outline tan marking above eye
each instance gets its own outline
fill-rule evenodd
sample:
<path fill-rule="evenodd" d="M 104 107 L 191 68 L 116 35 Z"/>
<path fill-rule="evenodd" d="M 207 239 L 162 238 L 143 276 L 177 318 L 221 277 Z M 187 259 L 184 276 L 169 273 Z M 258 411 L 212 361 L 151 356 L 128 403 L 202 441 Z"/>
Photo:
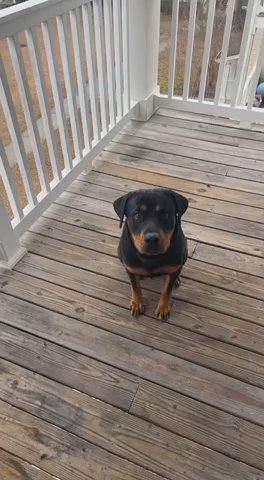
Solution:
<path fill-rule="evenodd" d="M 142 211 L 146 211 L 147 209 L 146 205 L 142 204 L 140 207 L 141 212 Z"/>
<path fill-rule="evenodd" d="M 158 203 L 155 208 L 156 212 L 159 212 L 161 209 L 161 207 Z"/>

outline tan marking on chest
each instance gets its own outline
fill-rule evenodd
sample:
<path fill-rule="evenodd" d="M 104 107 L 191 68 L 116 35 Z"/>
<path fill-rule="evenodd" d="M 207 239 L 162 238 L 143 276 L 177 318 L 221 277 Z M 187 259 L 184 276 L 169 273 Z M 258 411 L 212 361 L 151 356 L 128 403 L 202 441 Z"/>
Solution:
<path fill-rule="evenodd" d="M 182 266 L 182 264 L 177 264 L 179 265 L 169 266 L 171 265 L 162 266 L 158 268 L 150 269 L 149 270 L 141 268 L 135 268 L 126 266 L 126 269 L 131 273 L 135 275 L 142 276 L 146 276 L 160 274 L 166 274 L 170 275 L 178 271 Z"/>
<path fill-rule="evenodd" d="M 167 265 L 159 267 L 160 268 L 154 269 L 153 268 L 152 273 L 156 274 L 160 273 L 163 274 L 167 274 L 169 275 L 174 273 L 178 271 L 182 266 L 182 264 L 177 264 L 179 265 Z"/>
<path fill-rule="evenodd" d="M 127 271 L 132 274 L 140 276 L 146 276 L 150 274 L 150 272 L 149 271 L 142 268 L 135 268 L 126 266 Z"/>

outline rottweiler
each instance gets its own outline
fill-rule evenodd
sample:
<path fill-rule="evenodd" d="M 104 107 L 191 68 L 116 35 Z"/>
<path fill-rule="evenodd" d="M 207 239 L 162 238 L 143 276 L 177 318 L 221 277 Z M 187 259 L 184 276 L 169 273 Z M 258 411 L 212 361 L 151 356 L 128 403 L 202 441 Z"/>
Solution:
<path fill-rule="evenodd" d="M 120 229 L 125 221 L 118 248 L 118 255 L 120 260 L 125 267 L 131 282 L 132 296 L 130 307 L 132 315 L 136 317 L 143 313 L 145 308 L 140 283 L 140 279 L 144 277 L 151 277 L 165 275 L 164 284 L 156 312 L 158 318 L 162 320 L 168 319 L 170 314 L 170 299 L 173 286 L 179 285 L 179 276 L 187 257 L 187 241 L 181 227 L 181 218 L 188 207 L 188 200 L 183 196 L 169 189 L 150 189 L 131 192 L 117 199 L 114 203 L 114 209 L 120 219 Z"/>

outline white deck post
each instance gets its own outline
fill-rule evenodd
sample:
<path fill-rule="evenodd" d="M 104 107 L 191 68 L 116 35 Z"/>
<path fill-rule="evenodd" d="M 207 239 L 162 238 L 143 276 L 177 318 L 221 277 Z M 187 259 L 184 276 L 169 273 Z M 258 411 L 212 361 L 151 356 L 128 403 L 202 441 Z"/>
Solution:
<path fill-rule="evenodd" d="M 129 22 L 129 59 L 130 85 L 131 103 L 140 101 L 136 116 L 137 120 L 147 121 L 151 117 L 155 110 L 154 96 L 159 90 L 157 83 L 158 69 L 159 45 L 160 11 L 160 0 L 129 0 L 129 10 L 128 14 Z"/>
<path fill-rule="evenodd" d="M 0 252 L 0 267 L 4 268 L 9 269 L 13 268 L 18 261 L 23 257 L 26 252 L 25 248 L 21 247 L 14 231 L 10 222 L 6 209 L 0 196 Z"/>

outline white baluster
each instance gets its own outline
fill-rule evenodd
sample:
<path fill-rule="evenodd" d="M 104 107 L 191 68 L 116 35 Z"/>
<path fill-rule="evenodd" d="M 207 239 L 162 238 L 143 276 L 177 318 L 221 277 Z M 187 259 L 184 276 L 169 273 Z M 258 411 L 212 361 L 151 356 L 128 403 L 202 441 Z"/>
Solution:
<path fill-rule="evenodd" d="M 104 0 L 103 4 L 104 6 L 104 14 L 105 36 L 106 51 L 107 73 L 109 103 L 110 127 L 114 126 L 116 123 L 116 114 L 117 110 L 116 101 L 115 75 L 114 68 L 114 42 L 113 27 L 113 23 L 112 0 Z"/>
<path fill-rule="evenodd" d="M 123 83 L 122 70 L 122 45 L 121 26 L 122 28 L 121 21 L 121 15 L 120 0 L 113 0 L 113 7 L 114 29 L 114 36 L 115 58 L 116 84 L 117 106 L 117 110 L 118 118 L 122 118 L 123 112 L 123 102 L 122 87 Z"/>
<path fill-rule="evenodd" d="M 95 50 L 93 30 L 92 19 L 92 12 L 91 3 L 82 6 L 83 24 L 85 35 L 84 34 L 86 56 L 87 68 L 88 69 L 89 85 L 90 98 L 92 117 L 93 131 L 93 135 L 95 143 L 99 142 L 101 135 L 100 128 L 98 96 L 97 88 L 96 67 Z"/>
<path fill-rule="evenodd" d="M 85 148 L 88 150 L 91 148 L 91 139 L 90 116 L 87 92 L 83 62 L 84 58 L 84 52 L 82 39 L 81 32 L 81 28 L 80 15 L 79 8 L 75 10 L 70 12 L 70 16 L 71 26 L 73 38 L 73 43 L 75 62 L 79 96 L 80 108 L 81 114 Z"/>
<path fill-rule="evenodd" d="M 13 268 L 18 261 L 25 255 L 26 251 L 19 243 L 18 239 L 13 229 L 7 213 L 6 209 L 0 196 L 0 252 L 0 267 L 4 268 L 9 269 Z"/>
<path fill-rule="evenodd" d="M 76 96 L 72 74 L 70 58 L 70 47 L 69 40 L 70 36 L 68 27 L 67 22 L 66 15 L 56 17 L 61 55 L 65 83 L 67 96 L 67 100 L 69 111 L 70 117 L 70 121 L 72 133 L 75 156 L 78 161 L 82 158 L 82 146 L 80 129 L 78 113 L 76 101 Z"/>
<path fill-rule="evenodd" d="M 109 127 L 108 110 L 107 95 L 105 77 L 105 64 L 104 66 L 105 58 L 104 38 L 103 31 L 102 8 L 101 0 L 93 0 L 94 10 L 94 14 L 95 36 L 96 47 L 97 65 L 98 73 L 99 91 L 99 95 L 101 114 L 102 129 L 104 134 L 108 131 Z"/>
<path fill-rule="evenodd" d="M 170 99 L 174 94 L 174 90 L 175 74 L 176 69 L 177 47 L 178 29 L 179 13 L 179 0 L 173 0 L 172 16 L 171 25 L 171 43 L 170 52 L 169 65 L 168 88 L 168 95 Z"/>
<path fill-rule="evenodd" d="M 184 75 L 183 98 L 185 100 L 187 100 L 189 96 L 190 81 L 191 73 L 192 61 L 194 41 L 194 37 L 196 20 L 197 0 L 191 0 L 189 18 L 188 37 L 186 50 L 185 69 Z"/>

